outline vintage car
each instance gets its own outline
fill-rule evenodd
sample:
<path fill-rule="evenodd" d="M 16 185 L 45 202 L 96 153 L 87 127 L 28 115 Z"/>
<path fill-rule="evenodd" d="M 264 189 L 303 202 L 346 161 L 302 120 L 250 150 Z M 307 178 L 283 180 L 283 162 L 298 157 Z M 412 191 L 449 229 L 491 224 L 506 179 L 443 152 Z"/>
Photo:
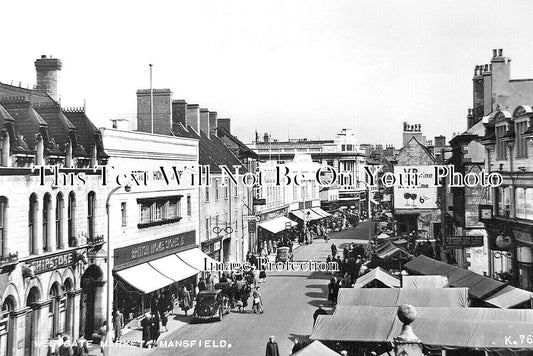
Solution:
<path fill-rule="evenodd" d="M 281 262 L 292 261 L 292 257 L 293 259 L 292 253 L 290 253 L 290 248 L 288 247 L 278 247 L 275 262 Z"/>
<path fill-rule="evenodd" d="M 222 290 L 218 289 L 213 290 L 208 290 L 200 291 L 197 296 L 196 306 L 193 315 L 193 320 L 197 321 L 202 320 L 208 320 L 216 318 L 220 322 L 223 318 L 224 314 L 229 314 L 230 310 L 230 301 L 228 296 L 224 294 Z"/>

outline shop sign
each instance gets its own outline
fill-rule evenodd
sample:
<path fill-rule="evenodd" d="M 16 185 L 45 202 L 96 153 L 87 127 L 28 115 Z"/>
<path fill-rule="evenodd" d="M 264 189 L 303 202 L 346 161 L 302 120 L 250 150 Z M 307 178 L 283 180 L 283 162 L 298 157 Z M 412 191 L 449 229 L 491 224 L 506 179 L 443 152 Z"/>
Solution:
<path fill-rule="evenodd" d="M 255 221 L 259 222 L 261 220 L 260 216 L 250 215 L 243 215 L 243 219 L 246 221 Z"/>
<path fill-rule="evenodd" d="M 115 250 L 115 265 L 118 266 L 122 264 L 127 263 L 147 260 L 151 260 L 168 255 L 175 252 L 178 252 L 189 246 L 194 246 L 196 242 L 196 231 L 188 231 L 188 232 L 141 243 L 120 248 Z"/>
<path fill-rule="evenodd" d="M 484 237 L 482 236 L 450 236 L 446 238 L 445 245 L 448 248 L 454 249 L 458 249 L 476 247 L 481 247 L 485 244 L 483 243 Z"/>
<path fill-rule="evenodd" d="M 50 256 L 29 261 L 27 263 L 33 265 L 35 274 L 39 274 L 54 270 L 71 266 L 76 263 L 76 250 L 72 250 L 67 252 L 57 254 Z"/>
<path fill-rule="evenodd" d="M 256 221 L 249 221 L 248 224 L 248 229 L 249 233 L 253 234 L 254 232 L 255 234 L 256 228 Z"/>
<path fill-rule="evenodd" d="M 415 210 L 422 209 L 437 209 L 437 188 L 434 184 L 434 180 L 435 170 L 433 166 L 394 166 L 394 176 L 402 177 L 407 176 L 405 179 L 400 179 L 394 186 L 394 209 L 411 209 Z"/>

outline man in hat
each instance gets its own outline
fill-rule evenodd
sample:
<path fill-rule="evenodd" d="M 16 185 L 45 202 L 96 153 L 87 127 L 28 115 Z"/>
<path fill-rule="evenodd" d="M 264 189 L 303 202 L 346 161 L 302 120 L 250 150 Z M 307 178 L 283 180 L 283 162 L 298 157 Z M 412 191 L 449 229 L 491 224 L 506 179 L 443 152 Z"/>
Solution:
<path fill-rule="evenodd" d="M 323 305 L 319 305 L 318 309 L 315 312 L 313 316 L 313 320 L 314 320 L 313 324 L 313 328 L 319 315 L 328 315 L 328 313 L 323 309 Z"/>
<path fill-rule="evenodd" d="M 275 337 L 274 336 L 270 336 L 269 340 L 267 343 L 265 356 L 280 356 L 278 345 L 275 341 Z"/>

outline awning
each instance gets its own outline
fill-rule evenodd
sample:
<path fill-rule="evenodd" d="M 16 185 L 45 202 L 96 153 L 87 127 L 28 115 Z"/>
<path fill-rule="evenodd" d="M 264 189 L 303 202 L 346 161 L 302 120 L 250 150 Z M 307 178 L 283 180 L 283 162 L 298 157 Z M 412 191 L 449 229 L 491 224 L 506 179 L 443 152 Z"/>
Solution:
<path fill-rule="evenodd" d="M 292 211 L 290 212 L 298 218 L 305 221 L 314 221 L 322 219 L 325 217 L 320 215 L 311 209 L 303 209 L 299 210 Z"/>
<path fill-rule="evenodd" d="M 197 274 L 199 270 L 182 261 L 176 254 L 174 254 L 167 256 L 147 263 L 165 276 L 175 281 L 179 281 L 185 279 L 189 277 Z"/>
<path fill-rule="evenodd" d="M 448 287 L 448 279 L 446 276 L 432 275 L 427 276 L 402 276 L 402 288 L 443 288 Z"/>
<path fill-rule="evenodd" d="M 154 291 L 167 286 L 175 282 L 175 280 L 168 278 L 170 277 L 165 276 L 153 267 L 147 263 L 142 263 L 142 264 L 135 266 L 116 272 L 119 277 L 135 288 L 142 292 L 147 293 Z"/>
<path fill-rule="evenodd" d="M 375 238 L 380 239 L 388 239 L 390 236 L 389 235 L 385 233 L 382 233 L 380 234 Z"/>
<path fill-rule="evenodd" d="M 373 204 L 378 205 L 380 205 L 378 204 L 380 203 L 375 200 L 371 198 L 370 200 Z"/>
<path fill-rule="evenodd" d="M 495 306 L 499 308 L 511 308 L 518 305 L 533 299 L 533 293 L 517 288 L 511 286 L 507 286 L 488 298 L 484 299 L 484 302 L 488 303 Z"/>
<path fill-rule="evenodd" d="M 483 300 L 484 297 L 506 287 L 504 283 L 485 276 L 480 275 L 472 271 L 469 271 L 456 266 L 452 266 L 446 263 L 432 259 L 421 254 L 409 262 L 405 264 L 405 268 L 418 274 L 429 275 L 442 275 L 447 276 L 450 287 L 465 287 L 469 289 L 469 294 L 477 299 Z"/>
<path fill-rule="evenodd" d="M 387 287 L 392 288 L 400 288 L 400 280 L 379 267 L 378 267 L 365 274 L 357 279 L 354 288 L 362 288 L 375 281 L 378 281 Z"/>
<path fill-rule="evenodd" d="M 408 251 L 403 249 L 400 247 L 395 245 L 389 241 L 386 244 L 380 247 L 376 250 L 376 256 L 381 259 L 394 258 L 398 258 L 402 259 L 411 258 L 412 256 Z"/>
<path fill-rule="evenodd" d="M 326 346 L 324 344 L 317 340 L 316 340 L 302 349 L 291 355 L 304 356 L 314 356 L 318 355 L 325 356 L 338 356 L 339 354 Z"/>
<path fill-rule="evenodd" d="M 412 324 L 413 331 L 423 344 L 444 349 L 461 348 L 491 350 L 497 349 L 506 350 L 533 350 L 533 344 L 523 343 L 518 342 L 520 335 L 531 335 L 531 323 L 525 322 L 516 322 L 496 320 L 474 320 L 440 319 L 417 317 Z M 367 316 L 355 318 L 351 316 L 326 315 L 318 317 L 312 333 L 309 339 L 327 341 L 364 342 L 381 343 L 390 342 L 401 333 L 403 324 L 396 316 L 384 317 Z M 509 338 L 505 338 L 504 335 L 515 335 L 516 343 L 509 342 Z"/>
<path fill-rule="evenodd" d="M 286 229 L 286 223 L 290 223 L 292 227 L 297 226 L 297 223 L 285 217 L 281 216 L 264 222 L 262 222 L 257 225 L 275 234 Z"/>
<path fill-rule="evenodd" d="M 328 217 L 332 216 L 332 215 L 319 207 L 313 207 L 312 210 L 319 215 L 325 218 Z"/>
<path fill-rule="evenodd" d="M 410 304 L 416 307 L 468 307 L 468 288 L 418 288 L 414 289 L 398 288 L 385 289 L 381 288 L 341 288 L 339 291 L 337 305 L 348 305 L 361 306 L 365 305 L 372 306 L 398 306 L 404 304 Z"/>
<path fill-rule="evenodd" d="M 444 307 L 416 307 L 417 317 L 440 319 L 475 320 L 493 320 L 519 322 L 526 322 L 533 323 L 533 310 L 525 309 L 476 308 Z M 366 306 L 337 306 L 333 314 L 337 316 L 345 316 L 355 318 L 370 316 L 381 317 L 393 317 L 397 315 L 398 307 Z"/>
<path fill-rule="evenodd" d="M 206 271 L 206 266 L 209 271 L 211 264 L 216 265 L 217 261 L 207 255 L 197 248 L 194 248 L 189 250 L 177 253 L 177 257 L 188 265 L 194 268 L 199 271 Z"/>

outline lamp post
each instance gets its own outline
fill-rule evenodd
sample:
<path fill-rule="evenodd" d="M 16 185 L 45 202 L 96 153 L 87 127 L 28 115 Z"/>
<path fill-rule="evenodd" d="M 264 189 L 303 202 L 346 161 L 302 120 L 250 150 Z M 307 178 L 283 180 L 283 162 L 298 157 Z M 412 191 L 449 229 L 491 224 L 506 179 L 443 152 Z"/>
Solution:
<path fill-rule="evenodd" d="M 106 292 L 107 296 L 106 319 L 106 342 L 109 342 L 111 336 L 112 314 L 112 292 L 113 288 L 112 267 L 111 263 L 112 259 L 111 247 L 110 224 L 110 200 L 113 194 L 123 186 L 117 186 L 110 191 L 107 197 L 106 202 L 107 228 L 107 281 Z M 126 192 L 130 192 L 132 187 L 128 184 L 124 188 Z"/>

